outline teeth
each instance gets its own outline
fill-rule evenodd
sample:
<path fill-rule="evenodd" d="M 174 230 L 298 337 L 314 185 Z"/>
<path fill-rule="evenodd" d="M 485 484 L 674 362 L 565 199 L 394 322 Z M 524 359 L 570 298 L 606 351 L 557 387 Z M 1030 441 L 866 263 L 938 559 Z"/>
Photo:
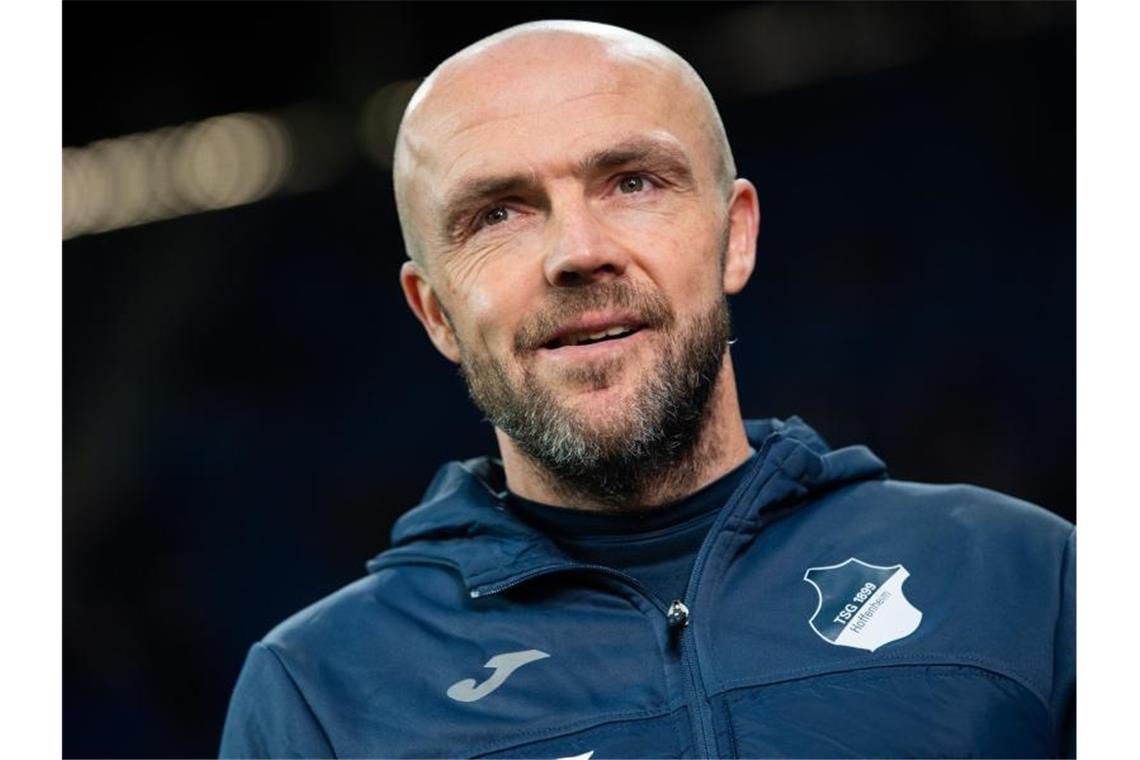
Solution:
<path fill-rule="evenodd" d="M 583 342 L 600 340 L 607 337 L 611 337 L 621 335 L 632 332 L 632 328 L 625 326 L 616 326 L 606 330 L 589 334 L 579 334 L 568 336 L 564 339 L 564 345 L 577 345 Z"/>

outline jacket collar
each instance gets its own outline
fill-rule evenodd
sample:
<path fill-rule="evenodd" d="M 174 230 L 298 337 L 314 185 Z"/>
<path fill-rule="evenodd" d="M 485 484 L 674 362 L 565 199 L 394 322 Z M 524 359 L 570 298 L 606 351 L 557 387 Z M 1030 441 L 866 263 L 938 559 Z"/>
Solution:
<path fill-rule="evenodd" d="M 396 564 L 425 561 L 443 563 L 456 569 L 474 597 L 489 589 L 512 584 L 534 574 L 575 563 L 547 537 L 512 514 L 505 506 L 505 480 L 500 462 L 487 457 L 445 464 L 434 477 L 420 505 L 401 516 L 392 530 L 392 548 L 367 563 L 371 572 Z M 796 416 L 784 422 L 776 419 L 746 421 L 748 441 L 760 452 L 730 502 L 735 500 L 741 489 L 749 491 L 738 506 L 743 520 L 755 519 L 775 505 L 799 499 L 814 491 L 851 481 L 886 477 L 885 465 L 866 446 L 854 446 L 832 451 L 819 435 Z"/>

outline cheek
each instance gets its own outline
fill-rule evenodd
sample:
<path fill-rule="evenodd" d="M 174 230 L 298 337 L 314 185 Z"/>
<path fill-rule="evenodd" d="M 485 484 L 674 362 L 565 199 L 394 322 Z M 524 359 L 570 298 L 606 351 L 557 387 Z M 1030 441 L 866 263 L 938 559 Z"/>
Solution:
<path fill-rule="evenodd" d="M 468 279 L 464 285 L 456 291 L 457 303 L 461 303 L 461 316 L 457 314 L 455 319 L 462 323 L 461 336 L 486 351 L 497 354 L 509 353 L 520 321 L 525 318 L 527 311 L 527 291 L 516 274 L 509 271 L 498 272 L 495 267 L 486 267 L 478 277 Z"/>
<path fill-rule="evenodd" d="M 470 290 L 468 298 L 468 306 L 477 323 L 482 323 L 487 322 L 489 317 L 495 314 L 498 307 L 494 293 L 490 292 L 483 288 L 475 287 Z"/>
<path fill-rule="evenodd" d="M 719 295 L 722 289 L 721 274 L 722 232 L 712 224 L 709 214 L 696 219 L 691 216 L 672 219 L 668 224 L 659 226 L 651 234 L 647 232 L 638 240 L 637 249 L 646 253 L 645 266 L 651 278 L 670 294 L 679 309 L 690 303 L 704 303 L 711 295 Z"/>

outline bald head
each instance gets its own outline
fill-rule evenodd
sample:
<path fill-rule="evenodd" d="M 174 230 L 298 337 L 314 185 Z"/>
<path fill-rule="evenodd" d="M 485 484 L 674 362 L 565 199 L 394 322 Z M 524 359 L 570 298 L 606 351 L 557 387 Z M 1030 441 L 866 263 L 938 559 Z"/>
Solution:
<path fill-rule="evenodd" d="M 736 171 L 724 129 L 711 94 L 693 68 L 672 50 L 644 36 L 613 26 L 581 21 L 539 21 L 512 27 L 476 42 L 443 62 L 420 85 L 405 111 L 396 142 L 393 175 L 398 212 L 408 255 L 426 267 L 427 251 L 447 246 L 447 230 L 443 220 L 448 186 L 490 159 L 501 159 L 506 150 L 532 166 L 538 159 L 550 125 L 538 116 L 556 117 L 558 125 L 575 118 L 575 102 L 594 104 L 607 97 L 613 124 L 589 125 L 594 132 L 612 126 L 615 133 L 641 111 L 657 120 L 643 125 L 650 131 L 660 121 L 664 138 L 693 142 L 693 169 L 699 180 L 713 183 L 727 200 Z"/>

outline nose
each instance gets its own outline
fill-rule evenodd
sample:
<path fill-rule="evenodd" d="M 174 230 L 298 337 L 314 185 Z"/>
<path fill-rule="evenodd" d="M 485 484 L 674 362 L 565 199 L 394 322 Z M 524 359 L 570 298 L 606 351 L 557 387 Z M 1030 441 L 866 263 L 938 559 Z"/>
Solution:
<path fill-rule="evenodd" d="M 600 281 L 619 278 L 624 275 L 628 264 L 628 252 L 597 217 L 583 198 L 560 205 L 551 218 L 555 237 L 544 265 L 544 274 L 549 284 L 555 287 L 578 287 Z"/>

